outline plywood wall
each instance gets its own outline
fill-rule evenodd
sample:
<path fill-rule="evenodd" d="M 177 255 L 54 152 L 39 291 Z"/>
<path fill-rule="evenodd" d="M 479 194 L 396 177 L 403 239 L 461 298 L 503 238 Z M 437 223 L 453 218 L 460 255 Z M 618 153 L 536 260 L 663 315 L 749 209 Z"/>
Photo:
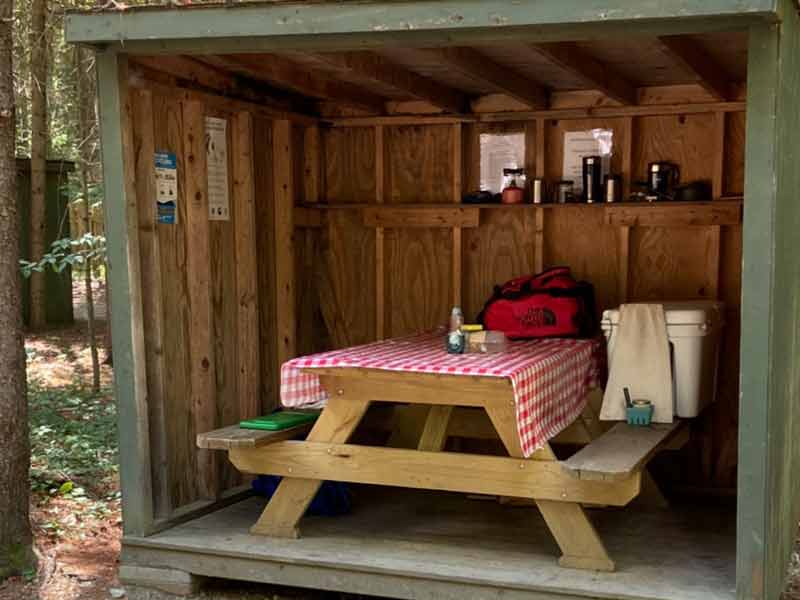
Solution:
<path fill-rule="evenodd" d="M 209 102 L 169 86 L 139 80 L 130 92 L 135 160 L 136 191 L 142 271 L 141 275 L 145 338 L 151 456 L 156 517 L 162 520 L 190 507 L 215 500 L 246 482 L 221 454 L 197 449 L 196 434 L 260 414 L 273 397 L 276 383 L 273 371 L 271 263 L 274 252 L 273 239 L 258 222 L 270 227 L 272 183 L 268 174 L 270 122 L 234 106 Z M 216 116 L 227 120 L 229 190 L 231 214 L 228 221 L 209 221 L 208 214 L 204 117 Z M 155 151 L 175 153 L 177 159 L 178 189 L 176 224 L 163 224 L 156 221 L 154 159 Z"/>

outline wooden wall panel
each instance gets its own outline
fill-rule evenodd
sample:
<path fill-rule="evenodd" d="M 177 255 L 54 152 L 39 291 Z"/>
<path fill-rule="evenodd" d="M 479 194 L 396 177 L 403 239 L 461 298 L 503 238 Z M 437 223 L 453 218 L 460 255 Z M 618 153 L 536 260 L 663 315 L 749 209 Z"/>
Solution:
<path fill-rule="evenodd" d="M 592 282 L 595 288 L 598 310 L 616 306 L 621 302 L 618 293 L 618 278 L 619 260 L 617 250 L 617 233 L 614 228 L 603 226 L 603 214 L 599 207 L 587 205 L 571 205 L 544 210 L 544 268 L 566 265 L 571 267 L 575 276 Z"/>
<path fill-rule="evenodd" d="M 330 128 L 322 131 L 325 164 L 323 170 L 325 174 L 325 197 L 332 204 L 349 203 L 373 203 L 375 195 L 375 180 L 374 129 L 369 127 L 359 127 L 357 128 Z"/>
<path fill-rule="evenodd" d="M 630 301 L 641 301 L 693 299 L 714 299 L 710 292 L 716 273 L 709 272 L 706 262 L 706 257 L 712 250 L 713 240 L 703 228 L 672 228 L 655 227 L 651 228 L 632 228 L 631 235 Z"/>
<path fill-rule="evenodd" d="M 738 454 L 738 435 L 740 354 L 739 350 L 741 329 L 742 230 L 739 226 L 723 228 L 721 242 L 720 298 L 725 304 L 725 328 L 723 334 L 720 358 L 717 403 L 712 407 L 713 431 L 713 484 L 722 487 L 736 487 L 736 469 Z"/>
<path fill-rule="evenodd" d="M 463 308 L 466 320 L 474 320 L 492 293 L 494 286 L 514 277 L 532 273 L 535 268 L 535 214 L 532 210 L 492 209 L 483 212 L 480 227 L 463 229 L 464 254 L 463 259 Z"/>
<path fill-rule="evenodd" d="M 210 233 L 204 115 L 206 107 L 198 100 L 187 100 L 182 103 L 185 163 L 185 185 L 187 204 L 186 220 L 187 224 L 187 252 L 186 271 L 190 317 L 189 342 L 192 415 L 196 434 L 212 430 L 217 427 L 216 382 L 216 363 L 213 343 L 212 285 L 210 254 Z M 213 452 L 203 449 L 196 449 L 198 489 L 201 499 L 213 499 L 217 493 L 218 479 L 218 460 Z"/>
<path fill-rule="evenodd" d="M 306 191 L 305 160 L 305 143 L 306 139 L 305 132 L 306 128 L 300 125 L 292 123 L 291 128 L 291 147 L 293 155 L 292 166 L 292 191 L 295 204 L 301 204 L 305 202 Z"/>
<path fill-rule="evenodd" d="M 416 229 L 389 229 L 385 230 L 387 337 L 407 334 L 446 324 L 452 304 L 452 231 L 445 228 Z"/>
<path fill-rule="evenodd" d="M 742 195 L 744 191 L 744 156 L 745 148 L 746 114 L 741 112 L 726 113 L 726 137 L 723 185 L 723 192 L 727 195 Z"/>
<path fill-rule="evenodd" d="M 712 181 L 716 148 L 714 115 L 708 114 L 649 116 L 636 119 L 636 133 L 633 146 L 633 175 L 636 180 L 642 181 L 646 179 L 647 164 L 653 161 L 663 160 L 677 163 L 680 168 L 681 182 L 688 182 L 702 179 Z"/>
<path fill-rule="evenodd" d="M 175 225 L 157 225 L 160 254 L 163 299 L 162 306 L 164 323 L 169 324 L 163 344 L 164 363 L 167 367 L 164 372 L 164 412 L 168 458 L 167 475 L 170 482 L 172 508 L 189 504 L 199 498 L 196 476 L 196 454 L 194 446 L 195 429 L 192 415 L 189 344 L 189 294 L 186 276 L 188 243 L 187 234 L 187 203 L 184 178 L 185 169 L 183 117 L 182 106 L 178 96 L 153 93 L 154 138 L 156 151 L 168 151 L 176 153 L 178 176 L 178 193 Z"/>
<path fill-rule="evenodd" d="M 331 347 L 330 336 L 322 316 L 320 304 L 321 295 L 318 277 L 320 269 L 321 252 L 320 248 L 321 232 L 320 228 L 301 228 L 295 230 L 295 271 L 297 279 L 296 313 L 297 317 L 297 332 L 296 336 L 297 354 L 301 356 L 323 351 Z"/>
<path fill-rule="evenodd" d="M 385 131 L 388 160 L 386 167 L 388 182 L 386 203 L 452 203 L 453 160 L 452 145 L 452 125 L 440 125 L 418 126 L 408 126 L 388 127 Z"/>
<path fill-rule="evenodd" d="M 259 325 L 259 290 L 257 276 L 257 228 L 255 219 L 254 151 L 253 146 L 254 132 L 252 115 L 248 112 L 237 112 L 232 121 L 232 135 L 233 189 L 232 202 L 234 210 L 235 262 L 236 279 L 237 341 L 236 348 L 238 368 L 237 379 L 237 392 L 241 418 L 257 417 L 261 412 L 260 399 Z"/>
<path fill-rule="evenodd" d="M 171 499 L 168 466 L 167 432 L 165 418 L 164 361 L 163 344 L 164 336 L 162 279 L 155 204 L 151 201 L 140 200 L 137 204 L 141 274 L 141 288 L 145 361 L 150 442 L 150 452 L 154 514 L 157 519 L 168 515 L 171 510 Z M 151 90 L 130 90 L 130 99 L 133 130 L 131 137 L 135 162 L 135 175 L 136 197 L 140 199 L 151 199 L 155 197 L 155 180 L 153 168 L 155 147 L 154 132 L 153 99 Z"/>
<path fill-rule="evenodd" d="M 241 420 L 238 391 L 238 351 L 239 341 L 237 287 L 236 276 L 237 272 L 235 234 L 238 216 L 234 193 L 233 177 L 235 166 L 234 149 L 232 131 L 234 125 L 231 113 L 222 113 L 206 109 L 206 115 L 226 119 L 230 212 L 230 221 L 209 221 L 209 243 L 211 298 L 211 342 L 214 365 L 214 395 L 213 400 L 216 410 L 215 428 L 237 423 Z M 228 489 L 241 483 L 241 478 L 226 458 L 219 453 L 214 454 L 220 479 L 217 490 Z"/>
<path fill-rule="evenodd" d="M 168 518 L 175 511 L 204 500 L 213 500 L 242 482 L 242 477 L 221 454 L 196 449 L 196 434 L 261 412 L 259 309 L 257 270 L 256 187 L 253 165 L 253 142 L 263 130 L 256 131 L 251 116 L 194 99 L 164 86 L 149 86 L 139 81 L 132 94 L 132 108 L 135 121 L 133 135 L 139 222 L 143 242 L 140 246 L 145 321 L 150 427 L 153 447 L 154 501 L 157 518 Z M 231 220 L 209 222 L 204 141 L 206 115 L 227 118 Z M 178 194 L 175 224 L 157 223 L 153 172 L 155 151 L 174 152 L 177 160 Z M 266 302 L 264 339 L 269 339 L 274 326 L 273 304 Z M 273 250 L 264 253 L 269 259 Z"/>
<path fill-rule="evenodd" d="M 333 210 L 328 213 L 328 224 L 322 240 L 322 258 L 326 269 L 321 269 L 319 283 L 321 292 L 320 297 L 322 313 L 333 345 L 337 347 L 365 343 L 375 339 L 375 296 L 375 231 L 362 225 L 360 210 Z"/>
<path fill-rule="evenodd" d="M 279 373 L 275 369 L 277 353 L 277 340 L 274 327 L 276 287 L 274 266 L 275 258 L 274 233 L 274 192 L 272 162 L 272 121 L 261 117 L 256 117 L 253 124 L 254 136 L 256 245 L 257 249 L 257 277 L 259 293 L 259 326 L 261 377 L 260 395 L 262 412 L 267 413 L 278 406 L 278 398 Z"/>

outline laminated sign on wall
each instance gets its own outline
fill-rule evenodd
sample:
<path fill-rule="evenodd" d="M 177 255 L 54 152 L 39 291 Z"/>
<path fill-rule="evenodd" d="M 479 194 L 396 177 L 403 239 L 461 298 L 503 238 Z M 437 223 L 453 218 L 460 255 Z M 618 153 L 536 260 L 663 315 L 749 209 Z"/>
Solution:
<path fill-rule="evenodd" d="M 206 133 L 205 137 L 207 157 L 207 177 L 209 212 L 209 220 L 230 220 L 228 173 L 227 140 L 226 132 L 227 120 L 214 117 L 206 117 L 205 122 Z"/>
<path fill-rule="evenodd" d="M 160 223 L 175 224 L 177 220 L 177 163 L 175 154 L 168 152 L 155 152 L 154 156 L 155 170 L 157 220 Z"/>

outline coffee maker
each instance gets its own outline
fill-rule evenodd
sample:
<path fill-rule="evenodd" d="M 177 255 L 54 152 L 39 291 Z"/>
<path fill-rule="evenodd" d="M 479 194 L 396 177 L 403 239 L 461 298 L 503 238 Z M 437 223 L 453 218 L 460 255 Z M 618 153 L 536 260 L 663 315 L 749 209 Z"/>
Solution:
<path fill-rule="evenodd" d="M 675 187 L 679 184 L 680 178 L 680 172 L 677 164 L 665 161 L 658 161 L 649 163 L 647 173 L 647 195 L 657 200 L 666 199 L 671 199 Z"/>

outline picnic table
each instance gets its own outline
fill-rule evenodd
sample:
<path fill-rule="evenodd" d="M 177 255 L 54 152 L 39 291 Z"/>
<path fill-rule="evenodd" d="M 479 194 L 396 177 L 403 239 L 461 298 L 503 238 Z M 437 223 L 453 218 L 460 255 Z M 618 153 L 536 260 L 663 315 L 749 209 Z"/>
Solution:
<path fill-rule="evenodd" d="M 614 563 L 586 513 L 583 505 L 625 506 L 640 493 L 647 460 L 681 429 L 679 422 L 640 431 L 621 423 L 601 435 L 597 428 L 589 427 L 596 440 L 562 463 L 555 456 L 550 441 L 575 423 L 596 422 L 596 413 L 587 401 L 587 392 L 599 384 L 601 346 L 598 340 L 555 339 L 512 342 L 507 353 L 488 355 L 447 355 L 441 334 L 436 332 L 293 359 L 282 367 L 282 402 L 288 406 L 324 406 L 316 424 L 274 433 L 242 430 L 234 426 L 197 436 L 200 447 L 227 449 L 232 463 L 245 473 L 281 475 L 283 479 L 251 532 L 274 537 L 298 538 L 301 518 L 324 480 L 450 491 L 534 500 L 561 550 L 561 566 L 612 572 Z M 347 442 L 373 402 L 429 407 L 416 449 L 362 445 Z M 486 414 L 508 457 L 444 451 L 453 414 L 463 406 Z M 305 440 L 290 439 L 308 432 Z"/>

